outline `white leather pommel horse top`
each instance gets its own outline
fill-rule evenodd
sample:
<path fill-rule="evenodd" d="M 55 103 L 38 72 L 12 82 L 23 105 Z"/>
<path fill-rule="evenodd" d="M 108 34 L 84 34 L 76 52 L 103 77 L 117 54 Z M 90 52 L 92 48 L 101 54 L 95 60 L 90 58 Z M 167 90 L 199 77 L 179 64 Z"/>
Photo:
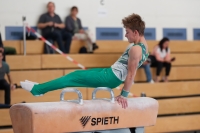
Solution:
<path fill-rule="evenodd" d="M 157 117 L 158 109 L 158 102 L 154 99 L 146 97 L 128 98 L 128 108 L 124 109 L 118 103 L 114 101 L 114 94 L 111 89 L 103 88 L 98 88 L 94 90 L 92 96 L 93 100 L 83 100 L 81 92 L 76 89 L 64 89 L 61 94 L 61 101 L 57 102 L 52 102 L 30 103 L 22 103 L 13 105 L 10 109 L 10 114 L 12 122 L 14 133 L 53 133 L 74 132 L 89 131 L 104 130 L 124 128 L 135 127 L 142 127 L 155 125 Z M 111 95 L 111 99 L 95 99 L 96 91 L 105 90 L 109 91 Z M 64 101 L 64 93 L 73 91 L 77 93 L 79 98 L 78 100 Z"/>

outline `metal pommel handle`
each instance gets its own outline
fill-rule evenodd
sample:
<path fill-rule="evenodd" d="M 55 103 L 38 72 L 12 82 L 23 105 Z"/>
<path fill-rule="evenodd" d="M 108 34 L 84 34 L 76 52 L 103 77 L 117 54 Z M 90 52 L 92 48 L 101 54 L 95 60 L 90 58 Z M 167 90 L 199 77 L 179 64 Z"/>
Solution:
<path fill-rule="evenodd" d="M 68 88 L 63 90 L 62 91 L 60 95 L 60 101 L 65 101 L 64 98 L 65 93 L 70 92 L 74 92 L 78 94 L 78 99 L 76 100 L 65 100 L 69 102 L 74 102 L 79 104 L 82 105 L 83 104 L 83 100 L 81 92 L 77 89 L 72 88 Z"/>
<path fill-rule="evenodd" d="M 109 99 L 111 103 L 115 103 L 114 91 L 113 93 L 112 89 L 105 87 L 98 87 L 97 89 L 96 87 L 92 94 L 92 99 L 95 100 L 96 99 L 96 95 L 97 91 L 106 91 L 110 92 L 110 94 L 111 98 Z"/>

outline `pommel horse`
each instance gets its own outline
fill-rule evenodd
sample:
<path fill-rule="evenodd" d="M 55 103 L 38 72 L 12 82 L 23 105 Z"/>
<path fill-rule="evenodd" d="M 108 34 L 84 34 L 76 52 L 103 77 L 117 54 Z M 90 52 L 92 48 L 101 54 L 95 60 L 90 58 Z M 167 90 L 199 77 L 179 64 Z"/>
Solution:
<path fill-rule="evenodd" d="M 59 102 L 52 102 L 30 103 L 22 103 L 13 105 L 10 109 L 10 114 L 12 122 L 14 133 L 55 133 L 78 132 L 89 132 L 106 130 L 127 128 L 134 127 L 143 127 L 155 125 L 157 117 L 158 109 L 158 102 L 154 99 L 146 97 L 128 98 L 128 108 L 124 109 L 119 104 L 115 102 L 114 94 L 112 90 L 108 88 L 101 87 L 95 89 L 92 94 L 92 100 L 83 100 L 81 92 L 79 90 L 70 88 L 64 89 L 61 93 Z M 109 91 L 111 95 L 111 99 L 96 99 L 96 93 L 101 90 Z M 64 100 L 64 94 L 68 92 L 75 92 L 79 95 L 77 100 Z"/>

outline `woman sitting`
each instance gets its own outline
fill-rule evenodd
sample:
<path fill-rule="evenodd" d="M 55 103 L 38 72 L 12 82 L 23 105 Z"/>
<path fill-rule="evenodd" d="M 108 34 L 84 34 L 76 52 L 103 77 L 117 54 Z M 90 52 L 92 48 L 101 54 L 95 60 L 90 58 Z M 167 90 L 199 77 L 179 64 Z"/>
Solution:
<path fill-rule="evenodd" d="M 175 58 L 171 58 L 170 56 L 169 39 L 167 38 L 163 38 L 159 43 L 157 46 L 155 46 L 153 51 L 151 55 L 150 54 L 151 64 L 152 62 L 151 66 L 154 67 L 156 67 L 156 77 L 155 82 L 158 82 L 159 80 L 160 73 L 163 67 L 165 67 L 165 76 L 163 80 L 165 81 L 163 82 L 167 82 L 168 81 L 168 77 L 170 73 L 171 67 L 171 62 L 175 60 Z"/>
<path fill-rule="evenodd" d="M 66 17 L 65 22 L 66 30 L 72 33 L 74 41 L 75 40 L 82 40 L 86 41 L 87 45 L 87 52 L 92 53 L 93 51 L 94 50 L 98 48 L 98 47 L 95 42 L 95 40 L 92 33 L 88 30 L 83 30 L 82 23 L 81 25 L 81 20 L 77 17 L 78 11 L 78 7 L 74 6 L 71 8 L 71 12 L 70 15 Z"/>

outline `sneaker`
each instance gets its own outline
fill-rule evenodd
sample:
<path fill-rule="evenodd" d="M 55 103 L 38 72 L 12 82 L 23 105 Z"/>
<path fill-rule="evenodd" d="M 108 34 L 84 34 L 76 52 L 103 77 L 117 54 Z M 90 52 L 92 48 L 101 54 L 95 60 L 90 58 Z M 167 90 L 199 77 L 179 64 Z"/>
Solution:
<path fill-rule="evenodd" d="M 93 45 L 93 51 L 99 48 L 97 44 L 95 43 L 91 44 Z"/>
<path fill-rule="evenodd" d="M 154 80 L 151 80 L 149 83 L 153 84 L 154 82 Z"/>

